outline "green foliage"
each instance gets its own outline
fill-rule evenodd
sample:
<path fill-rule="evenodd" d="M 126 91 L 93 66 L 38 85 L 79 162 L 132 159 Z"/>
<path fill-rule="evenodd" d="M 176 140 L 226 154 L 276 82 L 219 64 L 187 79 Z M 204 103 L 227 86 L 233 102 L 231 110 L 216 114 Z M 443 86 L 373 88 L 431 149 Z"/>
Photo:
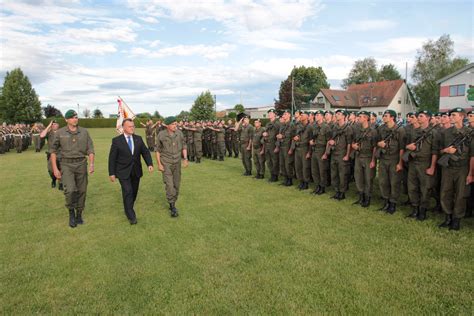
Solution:
<path fill-rule="evenodd" d="M 244 106 L 241 104 L 236 104 L 234 107 L 235 112 L 238 113 L 243 113 L 245 110 Z"/>
<path fill-rule="evenodd" d="M 41 103 L 27 76 L 23 74 L 22 70 L 19 67 L 9 72 L 7 72 L 5 77 L 0 100 L 0 111 L 2 119 L 10 123 L 22 122 L 27 123 L 32 123 L 40 120 L 42 116 Z"/>
<path fill-rule="evenodd" d="M 345 89 L 349 86 L 353 84 L 360 84 L 364 83 L 381 81 L 386 80 L 397 80 L 402 78 L 400 74 L 396 68 L 393 64 L 383 65 L 381 66 L 380 70 L 377 70 L 377 64 L 376 60 L 372 57 L 368 57 L 361 60 L 357 60 L 354 64 L 347 78 L 343 79 L 341 86 Z"/>
<path fill-rule="evenodd" d="M 142 112 L 144 113 L 140 113 L 136 114 L 136 116 L 137 118 L 148 119 L 152 118 L 152 115 L 151 114 L 147 112 Z"/>
<path fill-rule="evenodd" d="M 291 109 L 292 91 L 292 78 L 294 78 L 294 96 L 296 109 L 306 106 L 310 103 L 322 88 L 329 88 L 326 75 L 321 67 L 309 67 L 301 66 L 299 67 L 295 67 L 287 79 L 281 82 L 279 93 L 279 100 L 275 100 L 275 107 L 278 109 Z"/>
<path fill-rule="evenodd" d="M 143 175 L 135 207 L 139 224 L 131 226 L 124 216 L 120 185 L 108 181 L 108 155 L 112 138 L 118 134 L 112 129 L 89 129 L 96 152 L 95 173 L 90 175 L 84 216 L 85 224 L 74 229 L 69 228 L 63 193 L 50 188 L 44 153 L 36 153 L 31 149 L 21 154 L 9 153 L 1 156 L 0 183 L 0 231 L 1 279 L 0 298 L 2 315 L 61 314 L 107 314 L 223 315 L 227 314 L 288 315 L 336 314 L 341 315 L 471 315 L 474 308 L 472 275 L 474 252 L 474 220 L 463 219 L 461 232 L 454 232 L 435 227 L 444 217 L 433 212 L 425 222 L 412 221 L 404 218 L 411 208 L 400 206 L 394 216 L 377 211 L 381 202 L 378 195 L 372 197 L 373 205 L 367 209 L 351 205 L 356 198 L 353 182 L 345 200 L 337 202 L 329 198 L 333 191 L 321 196 L 247 177 L 242 177 L 241 159 L 228 158 L 223 162 L 205 159 L 184 169 L 177 204 L 181 217 L 170 219 L 161 172 Z M 144 129 L 137 131 L 144 138 Z"/>
<path fill-rule="evenodd" d="M 178 121 L 189 120 L 191 115 L 189 111 L 182 111 L 177 115 L 176 116 L 176 117 Z"/>
<path fill-rule="evenodd" d="M 190 119 L 195 120 L 209 120 L 215 118 L 215 114 L 214 99 L 210 91 L 209 90 L 201 93 L 195 100 L 190 112 Z"/>
<path fill-rule="evenodd" d="M 54 105 L 49 104 L 45 107 L 43 107 L 44 116 L 47 118 L 54 117 L 61 117 L 63 116 L 60 110 L 53 106 Z"/>
<path fill-rule="evenodd" d="M 158 119 L 162 120 L 163 118 L 160 113 L 159 113 L 156 109 L 152 116 L 153 119 Z"/>
<path fill-rule="evenodd" d="M 90 118 L 91 116 L 91 111 L 87 108 L 86 107 L 83 111 L 83 114 L 84 118 Z"/>
<path fill-rule="evenodd" d="M 436 41 L 430 40 L 425 42 L 420 50 L 418 50 L 414 67 L 412 73 L 412 77 L 414 82 L 413 89 L 414 94 L 420 109 L 427 109 L 435 112 L 439 110 L 439 87 L 436 81 L 460 69 L 469 63 L 468 59 L 457 57 L 453 57 L 454 53 L 454 44 L 449 35 L 443 35 Z"/>
<path fill-rule="evenodd" d="M 231 112 L 228 114 L 228 118 L 231 119 L 236 119 L 237 115 L 237 113 L 235 112 Z"/>
<path fill-rule="evenodd" d="M 94 110 L 93 114 L 93 118 L 96 119 L 103 118 L 103 114 L 101 110 L 97 108 L 97 109 Z"/>

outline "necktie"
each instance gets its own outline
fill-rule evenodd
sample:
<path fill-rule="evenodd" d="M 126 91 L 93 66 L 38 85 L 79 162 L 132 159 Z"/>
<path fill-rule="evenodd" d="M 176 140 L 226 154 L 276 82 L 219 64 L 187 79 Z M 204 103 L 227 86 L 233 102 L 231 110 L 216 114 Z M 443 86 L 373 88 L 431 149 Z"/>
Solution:
<path fill-rule="evenodd" d="M 132 153 L 132 141 L 130 136 L 127 137 L 127 142 L 130 150 Z"/>

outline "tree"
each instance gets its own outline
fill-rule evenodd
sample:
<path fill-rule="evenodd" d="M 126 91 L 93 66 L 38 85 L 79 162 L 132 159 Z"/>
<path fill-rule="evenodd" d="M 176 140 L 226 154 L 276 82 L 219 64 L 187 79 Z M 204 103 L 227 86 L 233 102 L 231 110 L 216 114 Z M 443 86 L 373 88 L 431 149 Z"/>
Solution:
<path fill-rule="evenodd" d="M 41 107 L 41 103 L 27 76 L 25 76 L 20 68 L 16 68 L 10 72 L 7 72 L 5 77 L 0 100 L 0 116 L 6 121 L 10 123 L 20 122 L 31 123 L 35 122 L 41 119 L 42 115 Z"/>
<path fill-rule="evenodd" d="M 190 112 L 188 111 L 181 111 L 176 117 L 178 121 L 189 120 L 190 118 Z"/>
<path fill-rule="evenodd" d="M 215 118 L 214 105 L 214 98 L 209 90 L 201 93 L 195 100 L 190 112 L 190 116 L 192 120 L 210 120 Z"/>
<path fill-rule="evenodd" d="M 147 112 L 142 112 L 144 113 L 137 113 L 136 116 L 138 118 L 147 119 L 151 119 L 152 115 L 151 114 Z"/>
<path fill-rule="evenodd" d="M 235 112 L 231 112 L 228 114 L 228 118 L 231 119 L 236 119 L 237 115 L 237 113 Z"/>
<path fill-rule="evenodd" d="M 83 111 L 83 116 L 86 118 L 90 118 L 91 114 L 91 111 L 87 108 L 86 107 Z"/>
<path fill-rule="evenodd" d="M 358 84 L 370 82 L 374 82 L 378 81 L 379 75 L 378 77 L 377 65 L 376 61 L 373 57 L 369 57 L 361 60 L 357 60 L 354 64 L 352 68 L 349 73 L 348 78 L 343 79 L 341 86 L 345 89 L 352 84 Z"/>
<path fill-rule="evenodd" d="M 152 118 L 157 119 L 158 119 L 162 120 L 163 118 L 157 110 L 155 110 L 154 114 L 153 112 Z"/>
<path fill-rule="evenodd" d="M 96 108 L 93 113 L 93 118 L 96 119 L 103 118 L 103 114 L 100 109 Z"/>
<path fill-rule="evenodd" d="M 235 112 L 238 113 L 243 113 L 245 110 L 244 106 L 241 104 L 236 104 L 234 107 Z"/>
<path fill-rule="evenodd" d="M 464 58 L 456 57 L 453 58 L 454 52 L 454 43 L 450 38 L 450 36 L 445 34 L 435 41 L 431 40 L 424 43 L 421 49 L 417 51 L 416 61 L 412 73 L 412 78 L 414 82 L 413 91 L 417 102 L 421 110 L 428 109 L 434 111 L 438 111 L 439 107 L 439 88 L 436 81 L 451 73 L 455 72 L 468 64 L 469 60 Z"/>
<path fill-rule="evenodd" d="M 378 81 L 391 80 L 397 80 L 402 79 L 401 75 L 392 63 L 387 65 L 382 65 L 378 73 Z"/>
<path fill-rule="evenodd" d="M 292 78 L 294 78 L 294 95 L 296 108 L 298 109 L 311 102 L 322 88 L 329 88 L 326 75 L 321 67 L 309 67 L 302 66 L 294 68 L 286 80 L 281 82 L 279 93 L 279 99 L 275 101 L 275 107 L 278 109 L 291 109 L 292 91 Z"/>
<path fill-rule="evenodd" d="M 45 116 L 46 118 L 55 117 L 61 117 L 63 116 L 60 110 L 54 107 L 53 105 L 49 104 L 47 106 L 42 108 Z"/>

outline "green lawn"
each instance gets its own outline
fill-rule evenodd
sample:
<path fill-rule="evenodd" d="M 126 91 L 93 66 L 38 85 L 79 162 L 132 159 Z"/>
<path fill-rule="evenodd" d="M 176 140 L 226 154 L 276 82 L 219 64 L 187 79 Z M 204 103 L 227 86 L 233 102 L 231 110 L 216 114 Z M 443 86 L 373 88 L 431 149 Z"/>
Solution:
<path fill-rule="evenodd" d="M 316 313 L 361 314 L 474 314 L 474 225 L 472 219 L 463 221 L 461 232 L 451 232 L 436 228 L 442 217 L 432 215 L 423 223 L 405 219 L 409 208 L 403 208 L 392 216 L 378 212 L 379 202 L 376 198 L 370 210 L 352 206 L 355 195 L 342 202 L 331 201 L 328 195 L 315 197 L 305 192 L 242 176 L 241 160 L 230 158 L 223 162 L 205 160 L 201 165 L 191 164 L 183 173 L 181 194 L 177 204 L 181 216 L 175 220 L 169 216 L 161 174 L 144 175 L 136 205 L 138 225 L 130 226 L 123 213 L 120 184 L 108 182 L 107 160 L 113 129 L 90 129 L 96 151 L 96 173 L 90 177 L 84 217 L 86 224 L 75 229 L 67 227 L 67 214 L 62 193 L 49 187 L 45 156 L 30 149 L 22 154 L 11 152 L 0 156 L 0 314 L 58 313 L 235 314 L 312 314 Z"/>

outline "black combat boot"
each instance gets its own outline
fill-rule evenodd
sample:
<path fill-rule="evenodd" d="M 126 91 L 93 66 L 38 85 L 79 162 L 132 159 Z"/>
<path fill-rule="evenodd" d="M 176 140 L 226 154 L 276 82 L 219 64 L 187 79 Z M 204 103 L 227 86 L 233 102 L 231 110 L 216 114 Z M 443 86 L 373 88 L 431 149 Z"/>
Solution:
<path fill-rule="evenodd" d="M 451 221 L 451 223 L 449 227 L 449 230 L 453 230 L 457 231 L 460 230 L 460 218 L 457 218 L 453 217 Z"/>
<path fill-rule="evenodd" d="M 234 158 L 238 158 L 238 154 L 236 154 L 235 153 Z"/>
<path fill-rule="evenodd" d="M 201 158 L 196 158 L 196 163 L 201 163 Z"/>
<path fill-rule="evenodd" d="M 362 205 L 362 203 L 364 199 L 364 194 L 360 192 L 359 191 L 359 196 L 358 200 L 352 203 L 352 205 L 358 205 L 356 204 Z"/>
<path fill-rule="evenodd" d="M 307 190 L 309 188 L 308 183 L 309 182 L 304 182 L 304 186 L 303 186 L 302 190 Z"/>
<path fill-rule="evenodd" d="M 293 186 L 293 182 L 291 177 L 289 177 L 288 180 L 288 186 Z"/>
<path fill-rule="evenodd" d="M 58 190 L 63 191 L 63 184 L 64 183 L 60 182 L 59 181 Z"/>
<path fill-rule="evenodd" d="M 224 161 L 224 157 L 222 156 L 220 156 L 219 159 L 219 161 Z"/>
<path fill-rule="evenodd" d="M 363 200 L 361 204 L 362 207 L 366 208 L 370 206 L 371 197 L 368 195 L 366 195 L 364 194 Z"/>
<path fill-rule="evenodd" d="M 322 185 L 318 193 L 315 194 L 319 195 L 325 194 L 325 187 L 323 186 Z"/>
<path fill-rule="evenodd" d="M 385 200 L 384 204 L 380 209 L 379 207 L 378 211 L 387 211 L 390 205 L 390 203 L 388 199 L 386 200 Z"/>
<path fill-rule="evenodd" d="M 281 181 L 283 182 L 279 184 L 285 186 L 286 186 L 288 182 L 288 177 L 285 177 L 284 181 Z"/>
<path fill-rule="evenodd" d="M 170 213 L 171 217 L 178 217 L 178 211 L 176 207 L 175 208 L 175 203 L 169 203 L 170 207 L 169 210 L 170 208 Z"/>
<path fill-rule="evenodd" d="M 337 191 L 336 192 L 331 198 L 331 199 L 335 199 L 338 200 L 340 195 L 340 193 L 341 192 Z"/>
<path fill-rule="evenodd" d="M 345 197 L 345 193 L 344 192 L 340 192 L 338 200 L 341 201 L 339 200 L 343 200 L 347 197 Z"/>
<path fill-rule="evenodd" d="M 70 209 L 69 212 L 69 225 L 71 228 L 75 228 L 77 225 L 75 221 L 75 214 L 74 209 Z"/>
<path fill-rule="evenodd" d="M 55 188 L 56 186 L 56 178 L 54 178 L 51 183 L 51 188 Z"/>
<path fill-rule="evenodd" d="M 444 228 L 449 227 L 451 226 L 452 218 L 452 214 L 447 214 L 446 213 L 445 218 L 444 222 L 443 222 L 437 226 L 440 228 Z"/>
<path fill-rule="evenodd" d="M 298 189 L 301 190 L 302 190 L 304 186 L 304 182 L 302 181 L 301 180 L 298 186 Z"/>
<path fill-rule="evenodd" d="M 319 185 L 316 187 L 315 188 L 312 193 L 312 194 L 316 194 L 315 195 L 319 194 L 320 190 L 321 190 L 321 186 Z"/>
<path fill-rule="evenodd" d="M 274 175 L 273 174 L 274 178 L 272 182 L 278 182 L 278 175 Z"/>
<path fill-rule="evenodd" d="M 413 206 L 412 208 L 412 212 L 408 215 L 407 214 L 406 218 L 417 218 L 418 216 L 419 211 L 419 207 L 417 206 Z"/>
<path fill-rule="evenodd" d="M 426 215 L 427 209 L 423 207 L 420 207 L 419 210 L 418 214 L 416 218 L 419 221 L 424 221 L 426 219 Z"/>
<path fill-rule="evenodd" d="M 76 210 L 76 215 L 75 220 L 76 224 L 84 224 L 84 222 L 82 218 L 82 210 Z"/>
<path fill-rule="evenodd" d="M 392 214 L 394 214 L 396 211 L 396 203 L 389 202 L 389 206 L 387 210 L 387 213 Z"/>

